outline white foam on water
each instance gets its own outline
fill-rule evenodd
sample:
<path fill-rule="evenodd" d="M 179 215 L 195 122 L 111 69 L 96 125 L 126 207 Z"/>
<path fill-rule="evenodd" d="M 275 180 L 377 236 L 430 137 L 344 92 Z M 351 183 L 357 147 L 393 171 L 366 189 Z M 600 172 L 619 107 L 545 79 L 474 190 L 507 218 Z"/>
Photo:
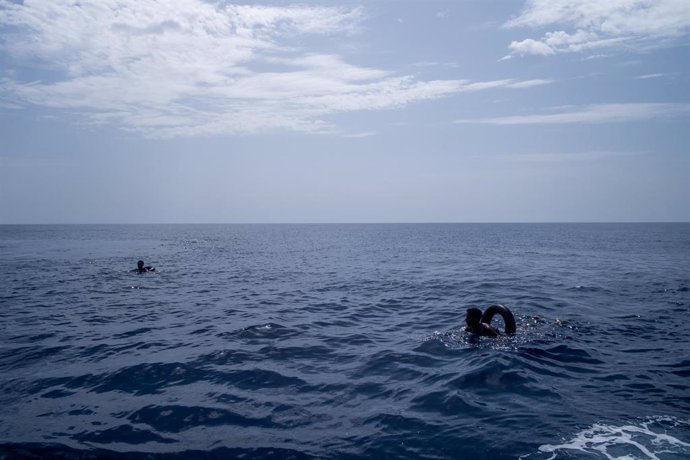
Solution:
<path fill-rule="evenodd" d="M 690 422 L 678 420 L 672 417 L 653 417 L 637 424 L 632 423 L 619 425 L 596 424 L 576 434 L 574 438 L 557 445 L 546 444 L 539 447 L 540 453 L 551 454 L 549 460 L 559 459 L 559 453 L 572 459 L 573 451 L 581 452 L 585 458 L 605 458 L 613 460 L 632 460 L 645 459 L 656 460 L 690 458 L 690 444 L 667 433 L 670 428 L 690 434 Z"/>

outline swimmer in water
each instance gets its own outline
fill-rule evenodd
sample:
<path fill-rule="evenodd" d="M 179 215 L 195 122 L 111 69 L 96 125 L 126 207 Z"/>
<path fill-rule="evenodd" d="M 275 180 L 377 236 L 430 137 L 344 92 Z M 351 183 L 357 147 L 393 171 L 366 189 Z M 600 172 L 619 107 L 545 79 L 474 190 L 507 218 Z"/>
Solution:
<path fill-rule="evenodd" d="M 154 272 L 155 268 L 151 266 L 145 266 L 143 260 L 139 260 L 137 263 L 137 268 L 130 271 L 139 273 Z"/>
<path fill-rule="evenodd" d="M 499 334 L 498 330 L 490 325 L 481 321 L 482 317 L 482 312 L 480 309 L 472 307 L 467 309 L 465 321 L 467 325 L 464 331 L 482 336 L 493 337 L 497 337 Z"/>

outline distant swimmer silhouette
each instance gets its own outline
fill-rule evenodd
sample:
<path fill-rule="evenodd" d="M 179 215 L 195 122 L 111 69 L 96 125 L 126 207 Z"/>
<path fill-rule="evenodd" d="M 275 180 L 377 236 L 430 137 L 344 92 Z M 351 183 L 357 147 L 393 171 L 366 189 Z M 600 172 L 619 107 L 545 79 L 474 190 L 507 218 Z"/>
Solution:
<path fill-rule="evenodd" d="M 151 266 L 145 266 L 143 260 L 139 260 L 137 263 L 137 268 L 130 271 L 140 273 L 153 272 L 157 269 Z"/>
<path fill-rule="evenodd" d="M 499 336 L 499 331 L 491 325 L 491 321 L 494 315 L 499 314 L 504 320 L 506 334 L 514 334 L 516 330 L 515 318 L 509 308 L 499 304 L 491 305 L 484 313 L 478 308 L 473 307 L 467 309 L 465 320 L 467 324 L 465 331 L 482 336 L 495 337 Z"/>

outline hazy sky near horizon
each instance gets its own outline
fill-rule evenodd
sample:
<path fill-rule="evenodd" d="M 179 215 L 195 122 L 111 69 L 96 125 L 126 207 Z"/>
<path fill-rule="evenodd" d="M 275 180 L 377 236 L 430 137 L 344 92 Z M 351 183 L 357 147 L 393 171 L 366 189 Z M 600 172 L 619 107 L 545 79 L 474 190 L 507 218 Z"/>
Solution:
<path fill-rule="evenodd" d="M 690 221 L 690 4 L 687 0 L 371 1 L 276 2 L 241 4 L 223 1 L 97 0 L 0 0 L 0 223 L 447 222 Z"/>

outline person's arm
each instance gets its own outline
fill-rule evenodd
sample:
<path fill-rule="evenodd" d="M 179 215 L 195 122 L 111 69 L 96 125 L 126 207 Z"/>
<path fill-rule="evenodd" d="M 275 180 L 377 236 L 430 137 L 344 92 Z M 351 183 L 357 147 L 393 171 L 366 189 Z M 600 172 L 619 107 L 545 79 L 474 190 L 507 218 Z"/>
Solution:
<path fill-rule="evenodd" d="M 499 336 L 499 332 L 497 329 L 486 323 L 482 323 L 483 328 L 482 333 L 482 335 L 485 335 L 491 337 L 495 337 Z"/>

